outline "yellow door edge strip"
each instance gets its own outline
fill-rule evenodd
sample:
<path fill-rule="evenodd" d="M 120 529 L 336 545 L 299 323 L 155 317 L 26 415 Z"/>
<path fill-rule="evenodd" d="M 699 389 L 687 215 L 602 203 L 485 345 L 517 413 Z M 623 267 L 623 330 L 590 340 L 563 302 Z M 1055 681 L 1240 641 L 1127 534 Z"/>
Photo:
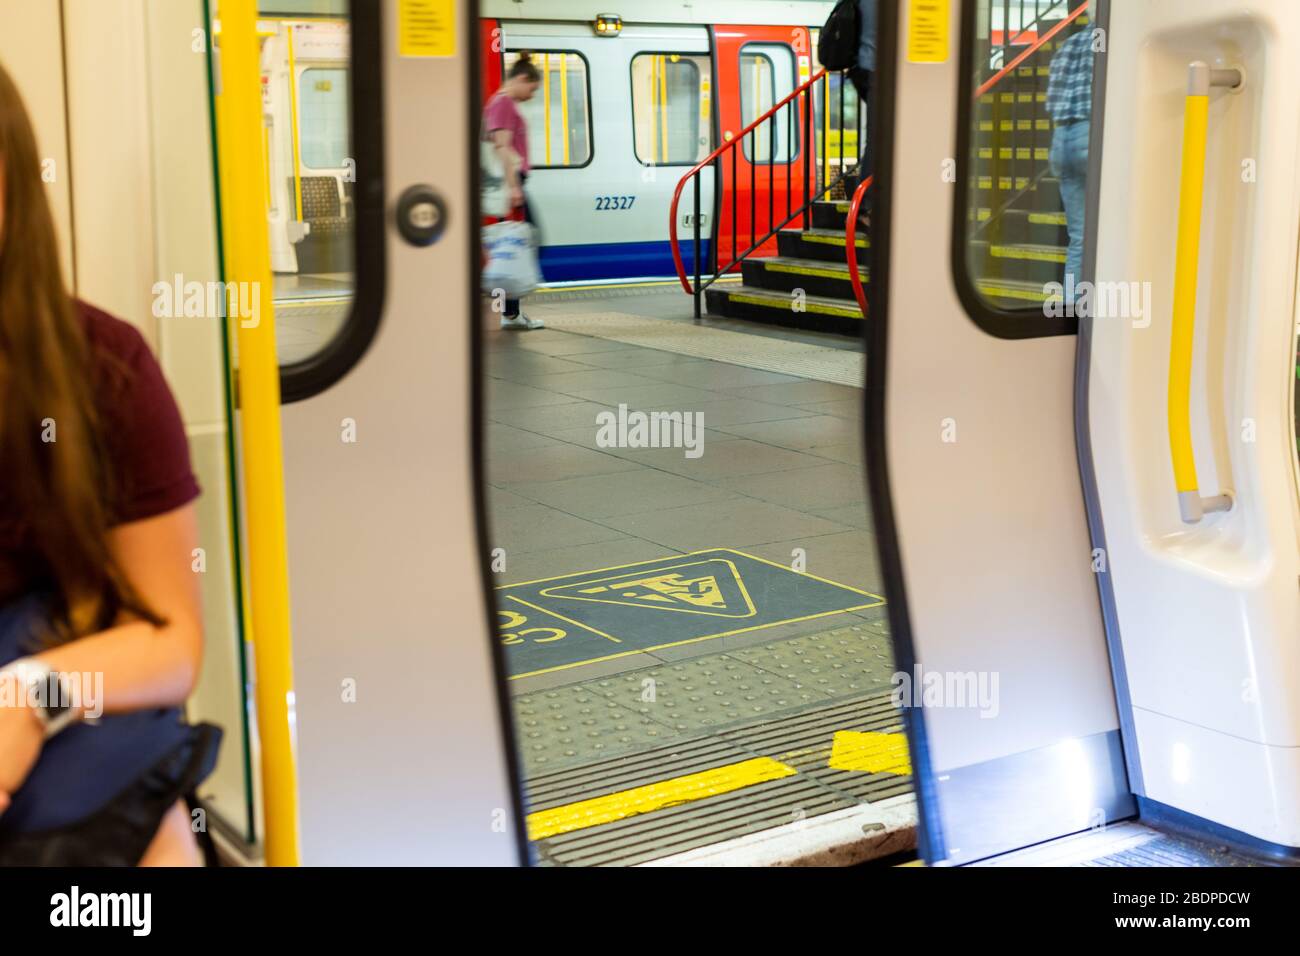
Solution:
<path fill-rule="evenodd" d="M 609 823 L 662 809 L 732 792 L 762 783 L 790 777 L 798 773 L 794 768 L 768 757 L 760 757 L 544 810 L 530 813 L 527 818 L 528 838 L 534 841 Z"/>
<path fill-rule="evenodd" d="M 238 341 L 244 509 L 247 527 L 248 608 L 255 666 L 255 698 L 260 758 L 266 864 L 291 867 L 299 862 L 298 792 L 291 702 L 293 687 L 282 449 L 279 368 L 276 346 L 266 202 L 261 153 L 245 146 L 259 141 L 263 119 L 256 0 L 222 0 L 221 94 L 216 97 L 218 160 L 226 282 L 247 284 L 257 298 L 261 320 L 255 325 L 245 324 L 234 310 Z"/>

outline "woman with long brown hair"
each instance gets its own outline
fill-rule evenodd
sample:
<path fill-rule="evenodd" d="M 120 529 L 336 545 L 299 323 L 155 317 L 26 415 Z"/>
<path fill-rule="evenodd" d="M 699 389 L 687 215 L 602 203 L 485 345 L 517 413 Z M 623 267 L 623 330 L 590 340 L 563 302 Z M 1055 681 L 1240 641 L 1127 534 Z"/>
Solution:
<path fill-rule="evenodd" d="M 132 327 L 72 298 L 65 286 L 33 129 L 15 85 L 0 66 L 0 863 L 196 865 L 202 860 L 184 801 L 215 761 L 215 729 L 185 725 L 178 711 L 197 682 L 203 642 L 198 576 L 192 568 L 198 536 L 194 501 L 198 494 L 179 411 L 146 344 Z"/>

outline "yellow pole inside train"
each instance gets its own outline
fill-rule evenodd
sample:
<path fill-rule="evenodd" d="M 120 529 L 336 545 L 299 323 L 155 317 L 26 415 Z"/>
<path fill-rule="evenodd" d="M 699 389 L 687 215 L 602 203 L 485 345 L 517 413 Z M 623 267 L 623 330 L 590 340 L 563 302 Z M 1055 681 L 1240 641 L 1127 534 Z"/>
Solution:
<path fill-rule="evenodd" d="M 255 694 L 261 767 L 266 863 L 273 866 L 297 866 L 299 859 L 297 776 L 290 702 L 293 690 L 279 384 L 262 150 L 248 147 L 261 141 L 263 120 L 256 0 L 220 0 L 220 93 L 217 98 L 218 158 L 225 281 L 246 283 L 257 297 L 260 320 L 255 326 L 233 318 L 237 326 L 239 403 L 248 559 L 248 609 L 256 673 Z"/>

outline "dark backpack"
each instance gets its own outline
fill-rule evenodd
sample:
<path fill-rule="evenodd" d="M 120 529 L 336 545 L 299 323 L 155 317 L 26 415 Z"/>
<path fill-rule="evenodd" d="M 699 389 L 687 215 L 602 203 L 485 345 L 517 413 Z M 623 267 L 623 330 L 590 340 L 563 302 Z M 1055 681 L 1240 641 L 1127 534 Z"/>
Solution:
<path fill-rule="evenodd" d="M 856 65 L 859 46 L 861 25 L 858 0 L 839 0 L 827 20 L 820 34 L 818 44 L 818 57 L 822 67 L 832 71 L 846 70 Z"/>

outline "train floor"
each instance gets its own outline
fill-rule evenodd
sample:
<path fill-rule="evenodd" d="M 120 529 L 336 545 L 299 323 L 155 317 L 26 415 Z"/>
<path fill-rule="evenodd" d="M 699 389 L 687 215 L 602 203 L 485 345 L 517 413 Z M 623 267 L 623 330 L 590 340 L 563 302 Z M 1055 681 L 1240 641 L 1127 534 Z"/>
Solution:
<path fill-rule="evenodd" d="M 706 320 L 696 325 L 680 287 L 640 283 L 631 287 L 552 290 L 528 299 L 524 311 L 548 323 L 544 331 L 501 331 L 487 313 L 487 473 L 498 599 L 534 853 L 542 865 L 857 862 L 894 856 L 915 846 L 915 815 L 906 742 L 890 696 L 893 667 L 861 455 L 861 352 L 852 340 Z M 684 415 L 681 441 L 653 448 L 636 431 L 635 412 Z"/>

